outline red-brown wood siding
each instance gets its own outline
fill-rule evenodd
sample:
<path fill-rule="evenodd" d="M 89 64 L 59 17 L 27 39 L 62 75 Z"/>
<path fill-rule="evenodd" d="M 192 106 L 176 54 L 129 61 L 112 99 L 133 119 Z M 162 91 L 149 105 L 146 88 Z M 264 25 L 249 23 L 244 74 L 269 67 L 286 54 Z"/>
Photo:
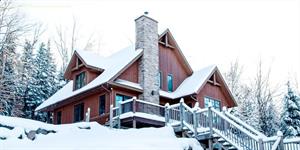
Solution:
<path fill-rule="evenodd" d="M 136 83 L 138 83 L 138 64 L 139 60 L 138 60 L 132 64 L 130 64 L 132 65 L 128 67 L 118 78 L 129 81 Z"/>
<path fill-rule="evenodd" d="M 96 121 L 100 123 L 101 124 L 103 124 L 108 121 L 109 117 L 109 111 L 111 103 L 114 105 L 115 99 L 115 95 L 117 94 L 121 94 L 134 97 L 134 96 L 137 97 L 140 93 L 126 89 L 118 87 L 114 87 L 112 88 L 112 92 L 101 92 L 88 96 L 85 98 L 69 104 L 63 106 L 54 110 L 54 124 L 56 124 L 57 112 L 61 111 L 62 113 L 62 124 L 71 123 L 73 123 L 74 113 L 74 106 L 81 103 L 84 103 L 84 112 L 87 112 L 87 109 L 90 108 L 90 115 L 91 121 Z M 100 116 L 99 115 L 99 97 L 105 94 L 106 98 L 105 109 L 105 113 Z"/>
<path fill-rule="evenodd" d="M 172 49 L 159 44 L 159 68 L 162 74 L 162 90 L 167 91 L 167 78 L 168 74 L 172 74 L 173 76 L 173 90 L 175 91 L 178 86 L 182 83 L 184 79 L 188 77 L 188 73 L 185 70 L 182 64 L 183 64 L 183 60 L 179 59 L 177 55 L 174 53 L 175 49 Z"/>
<path fill-rule="evenodd" d="M 232 103 L 233 103 L 231 99 L 227 94 L 223 92 L 222 88 L 219 86 L 214 85 L 210 83 L 206 83 L 200 92 L 196 95 L 198 101 L 201 108 L 204 108 L 204 97 L 210 97 L 214 99 L 219 100 L 221 103 L 221 109 L 224 106 L 228 107 L 232 107 L 233 106 Z M 223 86 L 222 84 L 221 86 Z"/>
<path fill-rule="evenodd" d="M 62 122 L 63 124 L 67 123 L 71 123 L 73 122 L 74 114 L 74 106 L 81 103 L 84 103 L 84 112 L 87 112 L 87 109 L 90 108 L 90 117 L 92 121 L 97 121 L 103 124 L 107 119 L 107 115 L 108 117 L 110 103 L 109 98 L 109 93 L 107 92 L 103 92 L 105 93 L 99 93 L 91 95 L 81 100 L 71 103 L 60 108 L 54 110 L 54 122 L 56 125 L 56 115 L 58 111 L 61 111 L 62 113 Z M 105 111 L 106 114 L 101 114 L 103 115 L 99 116 L 99 98 L 101 95 L 105 95 L 106 96 Z"/>

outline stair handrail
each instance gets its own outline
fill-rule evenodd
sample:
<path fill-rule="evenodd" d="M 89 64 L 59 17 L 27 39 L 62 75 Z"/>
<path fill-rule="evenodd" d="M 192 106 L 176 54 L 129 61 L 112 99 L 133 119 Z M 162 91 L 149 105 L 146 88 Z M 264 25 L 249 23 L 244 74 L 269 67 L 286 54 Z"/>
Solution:
<path fill-rule="evenodd" d="M 244 128 L 257 135 L 258 136 L 262 137 L 263 138 L 267 138 L 267 136 L 266 136 L 262 133 L 258 131 L 251 126 L 245 123 L 240 119 L 233 115 L 228 112 L 226 107 L 224 107 L 223 110 L 224 114 L 229 118 L 239 124 Z"/>
<path fill-rule="evenodd" d="M 211 108 L 212 111 L 220 117 L 228 122 L 232 125 L 246 134 L 257 141 L 259 140 L 258 136 L 253 134 L 247 130 L 246 130 L 233 121 L 228 118 L 220 112 L 219 111 L 214 109 L 215 108 Z"/>
<path fill-rule="evenodd" d="M 264 145 L 263 144 L 263 138 L 256 135 L 255 135 L 233 121 L 221 112 L 213 108 L 209 108 L 209 112 L 212 112 L 214 117 L 216 116 L 220 118 L 221 120 L 219 121 L 225 121 L 223 124 L 223 126 L 215 125 L 211 128 L 214 130 L 211 130 L 215 133 L 219 134 L 220 136 L 224 136 L 230 140 L 231 140 L 236 143 L 233 144 L 236 145 L 245 149 L 251 149 L 263 150 Z M 228 132 L 228 129 L 237 129 L 236 131 L 237 135 L 233 132 Z M 240 140 L 238 139 L 244 138 L 245 135 L 248 139 L 248 140 Z M 216 132 L 216 131 L 220 131 L 221 132 Z M 228 126 L 229 128 L 225 127 Z"/>

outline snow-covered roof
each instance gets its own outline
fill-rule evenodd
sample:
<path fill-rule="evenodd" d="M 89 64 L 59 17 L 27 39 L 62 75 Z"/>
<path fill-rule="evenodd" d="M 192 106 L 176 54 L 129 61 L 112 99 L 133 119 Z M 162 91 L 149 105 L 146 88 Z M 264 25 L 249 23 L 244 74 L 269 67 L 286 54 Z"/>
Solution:
<path fill-rule="evenodd" d="M 86 62 L 94 65 L 98 65 L 98 63 L 101 63 L 101 68 L 104 69 L 104 72 L 92 81 L 85 86 L 77 90 L 73 91 L 73 81 L 71 81 L 61 89 L 58 91 L 52 96 L 36 108 L 36 112 L 42 109 L 71 97 L 88 90 L 96 87 L 110 80 L 124 68 L 133 60 L 137 57 L 141 56 L 142 52 L 142 50 L 141 49 L 135 50 L 134 46 L 130 46 L 130 47 L 125 48 L 107 58 L 103 59 L 97 59 L 86 52 L 79 51 L 78 53 Z"/>
<path fill-rule="evenodd" d="M 90 52 L 89 51 L 79 50 L 75 50 L 75 51 L 83 60 L 88 66 L 90 66 L 98 68 L 105 69 L 107 66 L 107 60 L 106 60 L 107 58 Z"/>
<path fill-rule="evenodd" d="M 140 84 L 136 83 L 121 79 L 118 79 L 114 82 L 125 86 L 126 86 L 140 90 L 144 90 L 143 89 Z"/>
<path fill-rule="evenodd" d="M 210 76 L 216 68 L 216 65 L 213 65 L 209 66 L 197 71 L 194 71 L 192 75 L 185 79 L 177 89 L 173 92 L 168 92 L 160 90 L 159 92 L 160 96 L 172 99 L 174 99 L 189 95 L 196 93 L 202 86 Z"/>

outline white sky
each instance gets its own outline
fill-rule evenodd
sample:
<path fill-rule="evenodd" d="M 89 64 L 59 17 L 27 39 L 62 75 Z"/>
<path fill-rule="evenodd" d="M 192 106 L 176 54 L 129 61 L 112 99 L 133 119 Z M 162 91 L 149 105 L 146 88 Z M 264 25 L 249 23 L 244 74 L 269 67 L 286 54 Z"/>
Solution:
<path fill-rule="evenodd" d="M 135 41 L 135 28 L 134 19 L 143 14 L 144 11 L 148 11 L 150 16 L 159 22 L 159 30 L 161 31 L 166 28 L 170 29 L 193 69 L 198 69 L 206 65 L 213 64 L 217 64 L 223 72 L 227 70 L 230 63 L 237 59 L 244 65 L 244 70 L 245 80 L 254 76 L 255 69 L 260 58 L 262 59 L 265 66 L 272 66 L 272 73 L 271 78 L 274 83 L 285 84 L 289 78 L 293 81 L 297 80 L 300 85 L 300 4 L 299 0 L 239 0 L 181 1 L 151 1 L 146 0 L 132 1 L 73 1 L 46 0 L 40 1 L 34 0 L 20 1 L 17 2 L 23 6 L 22 9 L 30 19 L 41 22 L 47 26 L 47 31 L 43 37 L 53 39 L 53 34 L 59 25 L 71 27 L 73 16 L 77 20 L 80 30 L 80 36 L 78 48 L 82 48 L 88 37 L 92 34 L 97 39 L 96 43 L 101 43 L 95 47 L 103 55 L 107 55 L 129 45 Z"/>

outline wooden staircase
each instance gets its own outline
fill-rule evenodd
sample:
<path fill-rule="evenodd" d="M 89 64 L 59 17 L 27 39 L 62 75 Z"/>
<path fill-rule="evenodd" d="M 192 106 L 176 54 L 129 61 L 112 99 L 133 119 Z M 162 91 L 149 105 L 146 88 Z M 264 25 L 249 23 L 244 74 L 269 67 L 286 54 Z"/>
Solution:
<path fill-rule="evenodd" d="M 214 149 L 225 150 L 300 150 L 300 138 L 290 139 L 284 139 L 283 141 L 282 133 L 279 131 L 277 136 L 267 137 L 228 112 L 225 107 L 221 112 L 209 106 L 208 108 L 200 109 L 198 103 L 196 103 L 195 107 L 191 108 L 184 103 L 182 98 L 179 104 L 161 106 L 133 98 L 133 99 L 122 102 L 116 107 L 111 106 L 110 115 L 110 127 L 114 127 L 121 128 L 121 119 L 129 113 L 133 114 L 137 113 L 142 114 L 140 113 L 148 114 L 144 116 L 147 117 L 152 116 L 148 119 L 164 120 L 165 125 L 173 127 L 175 132 L 181 132 L 185 137 L 194 138 L 200 141 L 206 141 L 207 144 L 203 144 L 206 149 L 210 150 Z"/>

